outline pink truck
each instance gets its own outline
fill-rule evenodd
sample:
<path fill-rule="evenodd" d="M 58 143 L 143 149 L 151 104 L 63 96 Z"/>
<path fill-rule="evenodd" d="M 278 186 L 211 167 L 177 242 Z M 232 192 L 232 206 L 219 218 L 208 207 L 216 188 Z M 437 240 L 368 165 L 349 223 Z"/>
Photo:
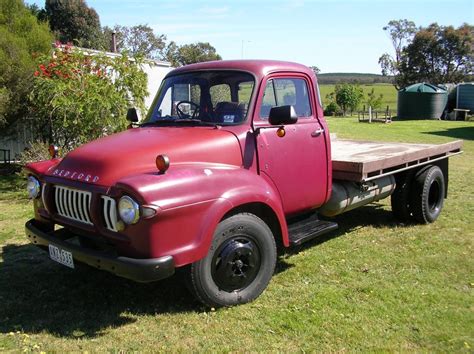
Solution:
<path fill-rule="evenodd" d="M 147 117 L 139 125 L 135 109 L 130 109 L 126 117 L 135 125 L 123 132 L 94 141 L 76 149 L 60 160 L 52 146 L 50 160 L 28 164 L 28 193 L 34 204 L 35 217 L 26 223 L 26 235 L 32 243 L 49 251 L 51 259 L 73 269 L 78 261 L 139 282 L 156 281 L 173 275 L 178 268 L 186 275 L 186 283 L 197 299 L 210 306 L 230 306 L 251 301 L 259 296 L 269 284 L 277 259 L 277 246 L 292 247 L 336 229 L 337 225 L 330 217 L 390 196 L 394 217 L 405 222 L 431 223 L 437 219 L 447 195 L 448 177 L 448 157 L 461 153 L 462 141 L 456 141 L 442 145 L 377 143 L 331 139 L 323 114 L 317 81 L 313 72 L 305 66 L 289 62 L 244 60 L 200 63 L 179 68 L 169 73 L 163 81 Z"/>

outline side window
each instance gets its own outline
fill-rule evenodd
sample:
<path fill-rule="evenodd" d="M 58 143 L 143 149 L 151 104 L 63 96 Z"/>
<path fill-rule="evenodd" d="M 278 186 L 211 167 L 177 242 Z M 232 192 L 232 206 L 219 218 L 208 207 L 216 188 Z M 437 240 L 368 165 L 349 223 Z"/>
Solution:
<path fill-rule="evenodd" d="M 242 103 L 247 104 L 251 101 L 250 100 L 252 94 L 254 83 L 253 81 L 250 81 L 246 82 L 242 82 L 238 84 L 238 97 L 239 103 Z"/>
<path fill-rule="evenodd" d="M 271 108 L 277 106 L 275 93 L 273 84 L 273 80 L 272 80 L 267 81 L 267 82 L 262 101 L 262 104 L 260 110 L 260 118 L 264 118 L 264 119 L 268 118 L 269 114 Z"/>
<path fill-rule="evenodd" d="M 305 80 L 293 78 L 288 79 L 277 79 L 269 80 L 267 83 L 260 111 L 260 118 L 267 119 L 271 108 L 275 106 L 291 105 L 294 107 L 298 117 L 309 117 L 312 115 L 307 85 Z"/>

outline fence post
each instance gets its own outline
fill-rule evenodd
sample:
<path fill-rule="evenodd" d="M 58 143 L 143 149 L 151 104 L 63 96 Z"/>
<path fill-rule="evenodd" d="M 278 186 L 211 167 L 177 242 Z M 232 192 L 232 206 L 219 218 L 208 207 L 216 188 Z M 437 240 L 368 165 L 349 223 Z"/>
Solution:
<path fill-rule="evenodd" d="M 369 123 L 373 122 L 372 121 L 372 108 L 370 105 L 368 109 L 369 119 Z"/>

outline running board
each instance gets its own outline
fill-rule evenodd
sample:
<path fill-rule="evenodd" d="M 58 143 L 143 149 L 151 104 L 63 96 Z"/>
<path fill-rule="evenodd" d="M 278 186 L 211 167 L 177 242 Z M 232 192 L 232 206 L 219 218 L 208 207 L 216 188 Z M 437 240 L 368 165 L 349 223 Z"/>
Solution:
<path fill-rule="evenodd" d="M 318 219 L 316 213 L 310 216 L 292 223 L 288 226 L 290 246 L 298 246 L 305 242 L 309 241 L 319 236 L 334 230 L 338 228 L 338 224 L 333 222 L 321 220 Z"/>

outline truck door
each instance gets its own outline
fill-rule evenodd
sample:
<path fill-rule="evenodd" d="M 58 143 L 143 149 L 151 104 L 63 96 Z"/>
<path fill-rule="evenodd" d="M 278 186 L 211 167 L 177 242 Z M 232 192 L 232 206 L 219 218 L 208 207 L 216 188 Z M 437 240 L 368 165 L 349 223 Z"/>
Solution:
<path fill-rule="evenodd" d="M 254 116 L 254 128 L 264 127 L 257 136 L 257 144 L 260 173 L 264 178 L 268 178 L 276 185 L 282 200 L 285 213 L 295 213 L 322 205 L 326 197 L 328 179 L 326 146 L 323 128 L 317 118 L 314 95 L 310 82 L 306 77 L 295 75 L 287 76 L 272 76 L 261 89 Z M 280 137 L 276 135 L 278 127 L 271 127 L 268 121 L 269 112 L 273 106 L 293 105 L 298 116 L 298 123 L 285 126 L 285 137 Z"/>

